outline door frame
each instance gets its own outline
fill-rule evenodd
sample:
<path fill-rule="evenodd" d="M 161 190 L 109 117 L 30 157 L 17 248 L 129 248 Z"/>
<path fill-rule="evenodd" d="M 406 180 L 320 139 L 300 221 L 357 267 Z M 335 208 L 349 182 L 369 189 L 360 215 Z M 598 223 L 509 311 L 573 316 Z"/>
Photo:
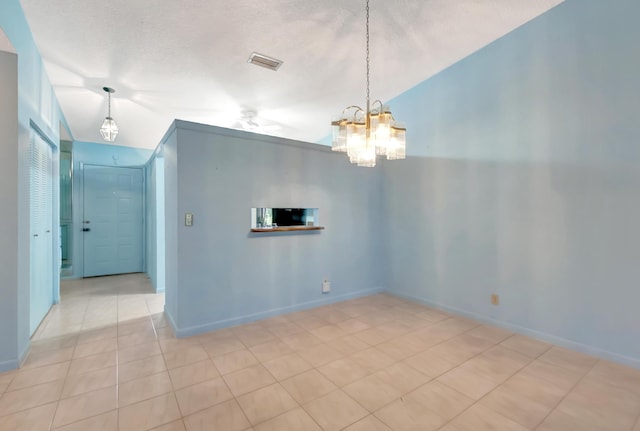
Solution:
<path fill-rule="evenodd" d="M 84 260 L 84 238 L 82 234 L 84 215 L 84 195 L 85 191 L 84 176 L 84 172 L 85 166 L 91 166 L 109 168 L 129 168 L 140 169 L 142 173 L 142 246 L 142 264 L 143 272 L 146 268 L 147 255 L 146 244 L 146 216 L 147 212 L 146 201 L 147 190 L 146 183 L 146 165 L 119 165 L 113 164 L 109 165 L 105 164 L 84 162 L 79 162 L 78 177 L 78 207 L 77 211 L 74 204 L 74 211 L 73 223 L 74 233 L 78 233 L 78 241 L 74 240 L 74 251 L 73 258 L 75 263 L 79 261 L 78 270 L 78 277 L 83 279 L 85 261 Z M 74 197 L 76 196 L 74 191 Z"/>

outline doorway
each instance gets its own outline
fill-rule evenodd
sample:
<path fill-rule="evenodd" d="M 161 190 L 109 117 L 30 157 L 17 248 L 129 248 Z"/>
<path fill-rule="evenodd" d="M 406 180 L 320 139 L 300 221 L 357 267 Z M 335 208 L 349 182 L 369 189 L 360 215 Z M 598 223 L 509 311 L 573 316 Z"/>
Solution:
<path fill-rule="evenodd" d="M 71 141 L 60 140 L 59 175 L 59 189 L 60 225 L 61 277 L 70 277 L 73 273 L 73 239 L 74 235 L 73 220 L 73 155 L 72 151 L 73 145 Z M 65 129 L 61 124 L 61 137 Z"/>
<path fill-rule="evenodd" d="M 83 165 L 83 220 L 82 225 L 84 266 L 82 275 L 86 277 L 143 272 L 143 168 L 127 167 L 112 167 L 92 165 Z"/>

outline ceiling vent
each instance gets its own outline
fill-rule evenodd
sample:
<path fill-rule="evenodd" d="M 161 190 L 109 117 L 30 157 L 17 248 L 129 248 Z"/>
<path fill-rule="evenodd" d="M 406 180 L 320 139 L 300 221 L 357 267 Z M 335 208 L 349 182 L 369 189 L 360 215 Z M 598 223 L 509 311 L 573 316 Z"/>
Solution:
<path fill-rule="evenodd" d="M 277 71 L 279 67 L 283 64 L 283 61 L 268 57 L 258 53 L 253 52 L 247 62 L 262 67 L 275 71 Z"/>

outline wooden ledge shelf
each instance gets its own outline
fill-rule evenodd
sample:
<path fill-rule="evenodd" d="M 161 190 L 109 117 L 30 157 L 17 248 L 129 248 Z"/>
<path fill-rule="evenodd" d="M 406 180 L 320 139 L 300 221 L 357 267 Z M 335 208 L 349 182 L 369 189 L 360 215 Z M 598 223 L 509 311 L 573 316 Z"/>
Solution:
<path fill-rule="evenodd" d="M 280 232 L 303 231 L 325 230 L 325 226 L 281 226 L 283 227 L 265 228 L 251 228 L 251 232 L 259 233 Z"/>

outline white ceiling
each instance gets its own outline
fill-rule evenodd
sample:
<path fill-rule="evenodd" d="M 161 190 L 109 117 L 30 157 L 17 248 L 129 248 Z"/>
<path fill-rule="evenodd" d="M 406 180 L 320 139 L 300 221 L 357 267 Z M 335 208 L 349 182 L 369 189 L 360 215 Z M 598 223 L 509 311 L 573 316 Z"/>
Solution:
<path fill-rule="evenodd" d="M 257 111 L 255 120 L 265 126 L 270 134 L 314 143 L 329 134 L 331 118 L 348 105 L 365 103 L 364 1 L 324 0 L 155 0 L 20 0 L 64 114 L 76 140 L 102 142 L 98 129 L 106 115 L 107 103 L 102 86 L 113 86 L 112 115 L 121 130 L 115 144 L 143 148 L 155 148 L 174 118 L 227 127 L 239 126 L 242 111 Z M 388 100 L 440 71 L 553 7 L 564 0 L 371 0 L 371 99 Z M 249 64 L 247 60 L 253 51 L 283 60 L 284 64 L 275 72 Z"/>

